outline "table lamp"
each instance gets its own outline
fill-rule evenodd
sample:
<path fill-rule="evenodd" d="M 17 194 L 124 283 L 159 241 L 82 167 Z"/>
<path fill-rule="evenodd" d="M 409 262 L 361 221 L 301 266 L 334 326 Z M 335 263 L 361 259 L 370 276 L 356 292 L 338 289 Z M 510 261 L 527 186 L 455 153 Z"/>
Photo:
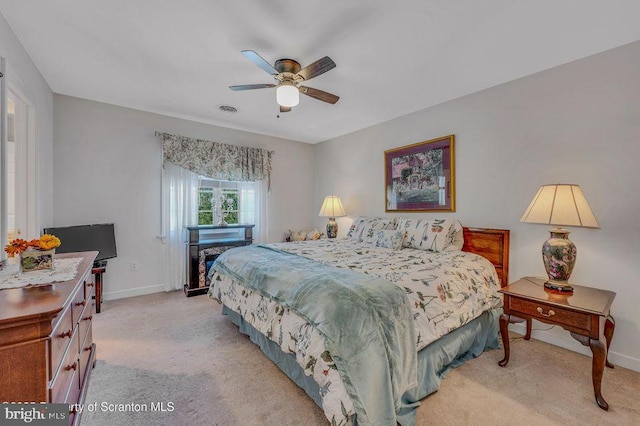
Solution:
<path fill-rule="evenodd" d="M 336 238 L 338 231 L 338 226 L 335 220 L 336 217 L 346 216 L 343 206 L 339 197 L 334 195 L 330 195 L 325 197 L 325 198 L 319 213 L 319 216 L 324 217 L 329 217 L 329 221 L 327 224 L 327 238 Z"/>
<path fill-rule="evenodd" d="M 541 187 L 522 216 L 519 222 L 557 225 L 550 230 L 550 238 L 543 244 L 542 251 L 543 262 L 549 279 L 544 285 L 548 289 L 561 292 L 572 292 L 573 288 L 568 281 L 574 267 L 577 255 L 576 245 L 568 237 L 569 231 L 560 226 L 570 226 L 590 228 L 599 228 L 599 224 L 594 215 L 579 186 L 571 184 L 552 184 Z"/>

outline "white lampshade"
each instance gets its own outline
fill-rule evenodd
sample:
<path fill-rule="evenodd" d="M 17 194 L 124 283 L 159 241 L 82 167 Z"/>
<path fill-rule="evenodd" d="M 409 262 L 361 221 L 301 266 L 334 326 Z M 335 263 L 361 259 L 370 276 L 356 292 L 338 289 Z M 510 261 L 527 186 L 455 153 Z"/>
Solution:
<path fill-rule="evenodd" d="M 594 215 L 582 191 L 578 185 L 568 184 L 554 184 L 550 185 L 544 185 L 540 188 L 527 209 L 521 218 L 519 222 L 547 224 L 561 226 L 568 226 L 592 228 L 599 228 L 599 224 Z"/>
<path fill-rule="evenodd" d="M 330 195 L 325 198 L 319 213 L 319 216 L 332 218 L 344 216 L 346 215 L 344 208 L 339 197 L 334 195 Z"/>
<path fill-rule="evenodd" d="M 276 96 L 277 102 L 280 106 L 287 107 L 296 107 L 299 103 L 299 91 L 297 87 L 291 82 L 287 82 L 285 81 L 279 85 L 276 91 Z"/>

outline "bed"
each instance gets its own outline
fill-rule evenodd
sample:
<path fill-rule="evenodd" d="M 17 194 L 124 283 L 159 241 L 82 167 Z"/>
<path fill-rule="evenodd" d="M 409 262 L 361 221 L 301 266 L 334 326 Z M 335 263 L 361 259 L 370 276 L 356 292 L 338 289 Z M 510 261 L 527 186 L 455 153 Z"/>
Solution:
<path fill-rule="evenodd" d="M 217 259 L 209 273 L 211 281 L 209 296 L 223 304 L 223 313 L 322 408 L 330 424 L 415 425 L 415 410 L 422 398 L 436 391 L 447 371 L 490 348 L 498 348 L 498 318 L 501 311 L 501 299 L 496 291 L 508 283 L 509 230 L 463 228 L 453 219 L 399 219 L 357 218 L 345 239 L 323 240 L 248 246 L 227 251 Z"/>

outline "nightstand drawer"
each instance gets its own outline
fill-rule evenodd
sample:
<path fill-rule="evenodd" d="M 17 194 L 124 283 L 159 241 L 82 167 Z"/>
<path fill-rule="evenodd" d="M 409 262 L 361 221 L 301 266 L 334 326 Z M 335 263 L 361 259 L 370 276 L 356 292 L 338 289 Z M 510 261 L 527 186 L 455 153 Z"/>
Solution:
<path fill-rule="evenodd" d="M 546 321 L 550 321 L 555 324 L 565 325 L 581 329 L 587 331 L 591 331 L 591 316 L 587 314 L 583 314 L 539 302 L 511 297 L 509 302 L 510 310 L 519 312 L 540 320 Z"/>

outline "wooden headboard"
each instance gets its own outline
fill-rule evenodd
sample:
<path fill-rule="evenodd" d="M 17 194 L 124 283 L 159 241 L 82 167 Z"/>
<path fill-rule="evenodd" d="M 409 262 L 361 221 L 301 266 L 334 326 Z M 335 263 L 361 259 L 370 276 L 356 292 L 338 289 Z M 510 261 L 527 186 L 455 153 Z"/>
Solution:
<path fill-rule="evenodd" d="M 494 265 L 499 277 L 501 281 L 501 288 L 509 284 L 508 276 L 509 262 L 509 239 L 510 231 L 498 229 L 470 228 L 463 227 L 464 241 L 463 251 L 474 253 L 486 258 Z"/>

